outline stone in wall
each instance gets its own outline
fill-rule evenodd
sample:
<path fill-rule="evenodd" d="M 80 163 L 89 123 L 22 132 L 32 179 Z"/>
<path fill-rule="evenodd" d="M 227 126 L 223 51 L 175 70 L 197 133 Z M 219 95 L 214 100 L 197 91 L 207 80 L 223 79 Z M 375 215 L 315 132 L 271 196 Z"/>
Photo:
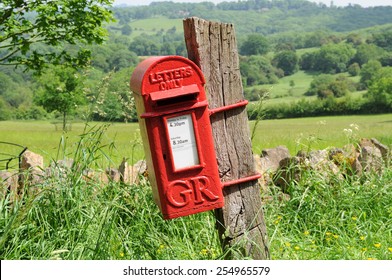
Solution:
<path fill-rule="evenodd" d="M 320 175 L 329 180 L 331 176 L 336 176 L 342 179 L 343 178 L 340 170 L 338 166 L 333 162 L 329 159 L 329 154 L 328 150 L 317 150 L 315 151 L 311 151 L 307 157 L 306 158 L 306 165 L 312 170 L 314 170 L 320 173 Z"/>
<path fill-rule="evenodd" d="M 259 159 L 256 159 L 256 169 L 262 176 L 263 180 L 262 185 L 269 185 L 272 181 L 272 177 L 280 167 L 280 161 L 286 158 L 290 158 L 291 156 L 289 151 L 287 147 L 283 146 L 279 146 L 275 148 L 266 149 L 262 150 L 262 152 Z"/>
<path fill-rule="evenodd" d="M 36 185 L 43 182 L 44 174 L 44 161 L 42 156 L 33 152 L 27 149 L 21 156 L 20 169 L 19 179 L 20 187 L 20 192 L 25 191 L 25 188 L 28 187 L 28 192 L 36 190 Z"/>
<path fill-rule="evenodd" d="M 123 160 L 119 167 L 120 177 L 120 181 L 127 184 L 135 184 L 139 182 L 139 178 L 140 174 L 144 174 L 147 170 L 146 162 L 143 160 L 141 160 L 136 163 L 132 166 L 129 166 L 128 162 L 124 159 Z"/>
<path fill-rule="evenodd" d="M 16 172 L 4 171 L 0 171 L 0 199 L 4 199 L 9 192 L 10 194 L 10 201 L 14 201 L 18 194 L 18 186 L 19 188 L 18 179 L 18 175 Z"/>
<path fill-rule="evenodd" d="M 383 162 L 384 162 L 382 153 L 379 148 L 375 145 L 373 141 L 368 139 L 361 139 L 360 143 L 359 144 L 359 155 L 358 159 L 362 166 L 364 172 L 377 172 L 377 173 L 381 172 L 383 166 Z"/>
<path fill-rule="evenodd" d="M 385 162 L 387 162 L 391 160 L 391 153 L 389 148 L 385 145 L 379 142 L 377 139 L 373 138 L 372 137 L 371 141 L 374 146 L 380 150 L 382 157 Z"/>
<path fill-rule="evenodd" d="M 276 185 L 281 187 L 283 192 L 287 192 L 289 186 L 292 181 L 299 182 L 301 179 L 304 166 L 304 157 L 295 156 L 294 157 L 290 157 L 282 159 L 279 163 L 279 167 L 273 178 L 273 180 Z"/>
<path fill-rule="evenodd" d="M 120 173 L 118 169 L 112 168 L 107 168 L 105 172 L 109 180 L 109 181 L 116 182 L 120 182 Z"/>
<path fill-rule="evenodd" d="M 329 150 L 329 160 L 335 164 L 340 170 L 343 174 L 350 175 L 355 175 L 353 174 L 362 175 L 362 166 L 358 159 L 359 153 L 356 148 L 352 143 L 341 148 L 333 148 Z"/>

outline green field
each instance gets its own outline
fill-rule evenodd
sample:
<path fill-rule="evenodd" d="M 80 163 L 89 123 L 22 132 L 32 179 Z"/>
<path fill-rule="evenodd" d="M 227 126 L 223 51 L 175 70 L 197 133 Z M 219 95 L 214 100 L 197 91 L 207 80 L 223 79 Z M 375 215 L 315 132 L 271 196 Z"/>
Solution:
<path fill-rule="evenodd" d="M 309 89 L 311 83 L 318 73 L 311 73 L 303 71 L 299 71 L 295 73 L 295 74 L 281 78 L 276 84 L 268 84 L 255 86 L 249 88 L 254 88 L 267 90 L 269 94 L 268 98 L 265 103 L 269 105 L 285 103 L 290 103 L 304 98 L 309 99 L 316 99 L 316 96 L 304 96 L 305 92 Z M 351 97 L 361 97 L 365 91 L 357 91 L 349 93 Z M 360 81 L 358 76 L 356 77 L 348 77 L 351 81 L 356 82 Z M 291 81 L 294 82 L 294 86 L 290 86 Z M 341 75 L 340 73 L 335 75 Z"/>
<path fill-rule="evenodd" d="M 150 35 L 154 35 L 158 32 L 162 31 L 166 31 L 174 27 L 175 27 L 177 31 L 182 31 L 183 27 L 182 20 L 178 19 L 170 19 L 166 17 L 162 16 L 157 16 L 153 18 L 145 19 L 135 20 L 130 23 L 133 31 L 129 37 L 131 40 L 141 35 L 145 34 Z M 118 26 L 115 23 L 108 26 L 116 27 Z M 115 31 L 112 29 L 113 33 Z"/>
<path fill-rule="evenodd" d="M 130 185 L 114 182 L 103 183 L 99 181 L 84 180 L 83 168 L 75 168 L 65 176 L 50 175 L 42 182 L 34 185 L 35 193 L 24 192 L 16 202 L 11 193 L 0 199 L 0 259 L 68 259 L 131 260 L 224 259 L 229 252 L 234 259 L 244 259 L 239 246 L 228 249 L 221 248 L 212 211 L 167 221 L 163 220 L 157 206 L 153 201 L 151 188 L 148 181 L 141 175 L 139 183 Z M 301 181 L 291 181 L 286 193 L 290 198 L 283 201 L 280 187 L 272 186 L 260 196 L 268 198 L 264 204 L 264 209 L 271 259 L 329 260 L 333 259 L 364 260 L 371 259 L 392 260 L 392 226 L 391 222 L 392 170 L 387 162 L 384 172 L 358 175 L 336 176 L 331 180 L 325 180 L 324 174 L 305 169 Z M 59 154 L 70 156 L 76 154 L 75 166 L 94 168 L 101 165 L 103 151 L 109 164 L 119 161 L 122 156 L 139 158 L 143 156 L 136 124 L 90 124 L 86 129 L 82 123 L 74 123 L 71 131 L 64 133 L 56 131 L 50 122 L 0 122 L 0 141 L 16 142 L 44 155 L 47 161 Z M 321 148 L 344 145 L 361 137 L 375 137 L 385 144 L 392 145 L 392 114 L 371 116 L 354 116 L 260 121 L 253 140 L 255 153 L 260 153 L 261 149 L 283 145 L 288 146 L 293 153 L 301 149 Z"/>
<path fill-rule="evenodd" d="M 30 150 L 43 156 L 47 165 L 52 160 L 67 158 L 72 158 L 78 142 L 86 127 L 85 123 L 73 123 L 70 131 L 64 132 L 60 130 L 56 130 L 56 127 L 49 121 L 4 121 L 0 123 L 0 141 L 15 143 L 26 147 Z M 123 158 L 128 159 L 128 162 L 133 163 L 143 158 L 144 154 L 139 135 L 137 123 L 114 123 L 110 124 L 98 123 L 89 123 L 87 129 L 102 127 L 106 128 L 102 140 L 102 150 L 107 153 L 110 160 L 107 164 L 114 166 L 118 166 Z M 9 153 L 14 154 L 19 150 L 6 145 L 0 145 L 0 148 L 7 149 Z M 7 152 L 3 150 L 2 153 Z"/>
<path fill-rule="evenodd" d="M 384 115 L 324 117 L 276 120 L 263 120 L 257 125 L 253 142 L 253 151 L 259 155 L 262 149 L 284 145 L 288 147 L 292 154 L 304 149 L 324 149 L 330 147 L 342 147 L 354 138 L 375 138 L 388 145 L 392 145 L 392 114 Z M 85 123 L 74 123 L 71 130 L 67 132 L 56 130 L 54 125 L 48 121 L 2 121 L 0 125 L 0 141 L 16 143 L 27 147 L 32 151 L 43 155 L 47 164 L 53 159 L 71 158 L 77 143 L 85 128 Z M 129 162 L 133 163 L 143 158 L 144 154 L 138 129 L 138 123 L 114 123 L 110 124 L 92 123 L 88 127 L 105 126 L 106 132 L 101 143 L 111 160 L 108 164 L 118 166 L 123 158 L 127 158 Z M 11 148 L 0 144 L 3 152 L 17 153 L 17 150 L 3 150 Z M 343 130 L 352 129 L 353 135 L 348 135 Z M 354 124 L 358 126 L 358 131 L 350 126 Z M 250 129 L 253 129 L 254 122 L 250 122 Z"/>
<path fill-rule="evenodd" d="M 300 150 L 317 149 L 323 149 L 333 147 L 342 147 L 350 142 L 363 138 L 375 138 L 389 146 L 392 145 L 392 114 L 386 114 L 384 115 L 352 116 L 324 117 L 274 120 L 269 120 L 261 121 L 258 126 L 253 141 L 253 149 L 255 153 L 260 153 L 262 149 L 275 147 L 279 145 L 286 145 L 293 155 Z M 348 135 L 350 131 L 351 128 L 352 134 Z M 352 127 L 356 125 L 358 129 Z"/>

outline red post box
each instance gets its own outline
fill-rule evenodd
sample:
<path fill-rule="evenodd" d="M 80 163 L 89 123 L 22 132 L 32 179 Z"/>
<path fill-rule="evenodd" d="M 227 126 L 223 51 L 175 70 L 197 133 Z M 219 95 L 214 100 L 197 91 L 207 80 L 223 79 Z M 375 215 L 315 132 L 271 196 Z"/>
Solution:
<path fill-rule="evenodd" d="M 219 177 L 210 121 L 207 98 L 204 89 L 205 80 L 201 70 L 191 61 L 181 56 L 150 57 L 139 64 L 131 76 L 130 87 L 134 94 L 141 133 L 144 145 L 149 177 L 153 190 L 154 198 L 165 219 L 170 219 L 223 207 L 224 202 L 222 191 L 222 184 Z"/>

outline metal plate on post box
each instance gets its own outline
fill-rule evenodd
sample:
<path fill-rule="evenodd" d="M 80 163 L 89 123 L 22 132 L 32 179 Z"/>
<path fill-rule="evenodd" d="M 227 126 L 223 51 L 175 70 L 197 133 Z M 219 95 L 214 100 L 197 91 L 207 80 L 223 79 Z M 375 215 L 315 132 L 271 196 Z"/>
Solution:
<path fill-rule="evenodd" d="M 196 142 L 194 133 L 193 120 L 191 114 L 187 114 L 176 117 L 168 118 L 167 117 L 166 122 L 168 130 L 175 170 L 193 166 L 199 165 L 199 160 Z"/>

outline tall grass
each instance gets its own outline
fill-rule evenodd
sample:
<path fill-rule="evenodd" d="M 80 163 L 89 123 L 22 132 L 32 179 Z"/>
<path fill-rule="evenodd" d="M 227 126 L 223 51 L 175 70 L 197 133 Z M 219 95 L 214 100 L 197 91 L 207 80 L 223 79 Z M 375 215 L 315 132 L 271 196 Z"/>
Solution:
<path fill-rule="evenodd" d="M 72 150 L 75 161 L 70 169 L 54 165 L 52 172 L 39 184 L 35 186 L 35 191 L 25 191 L 18 200 L 12 202 L 10 194 L 0 200 L 0 259 L 145 259 L 223 259 L 226 252 L 220 248 L 213 212 L 207 212 L 168 221 L 163 220 L 158 208 L 153 202 L 151 189 L 145 177 L 140 176 L 140 183 L 130 185 L 111 181 L 104 183 L 92 176 L 86 178 L 85 169 L 105 169 L 111 156 L 111 149 L 104 141 L 106 126 L 87 127 L 79 136 L 76 150 Z M 291 198 L 287 201 L 282 199 L 279 188 L 271 187 L 268 192 L 260 195 L 270 197 L 264 208 L 272 259 L 392 259 L 392 170 L 387 167 L 382 174 L 374 174 L 337 178 L 329 185 L 320 174 L 307 171 L 300 182 L 291 182 L 288 191 Z M 67 154 L 68 145 L 65 139 L 60 143 L 60 154 Z"/>
<path fill-rule="evenodd" d="M 372 174 L 360 178 L 354 177 L 338 180 L 332 184 L 328 184 L 321 175 L 309 171 L 299 183 L 291 182 L 289 189 L 290 201 L 281 201 L 278 189 L 271 189 L 272 203 L 267 204 L 266 212 L 271 248 L 272 259 L 346 259 L 365 260 L 369 259 L 392 260 L 392 171 L 388 168 L 382 175 Z"/>
<path fill-rule="evenodd" d="M 10 193 L 0 202 L 0 259 L 50 259 L 54 258 L 71 259 L 191 259 L 218 258 L 221 253 L 217 236 L 214 226 L 214 217 L 212 213 L 204 213 L 171 221 L 164 221 L 153 202 L 151 188 L 143 176 L 139 184 L 129 185 L 116 182 L 102 183 L 98 180 L 85 178 L 85 171 L 92 168 L 95 170 L 104 169 L 110 156 L 103 140 L 106 127 L 87 127 L 80 137 L 74 156 L 74 163 L 69 170 L 57 167 L 38 185 L 34 186 L 38 191 L 31 193 L 26 190 L 17 201 L 12 202 Z M 63 139 L 60 146 L 61 152 L 67 154 L 67 146 Z"/>

